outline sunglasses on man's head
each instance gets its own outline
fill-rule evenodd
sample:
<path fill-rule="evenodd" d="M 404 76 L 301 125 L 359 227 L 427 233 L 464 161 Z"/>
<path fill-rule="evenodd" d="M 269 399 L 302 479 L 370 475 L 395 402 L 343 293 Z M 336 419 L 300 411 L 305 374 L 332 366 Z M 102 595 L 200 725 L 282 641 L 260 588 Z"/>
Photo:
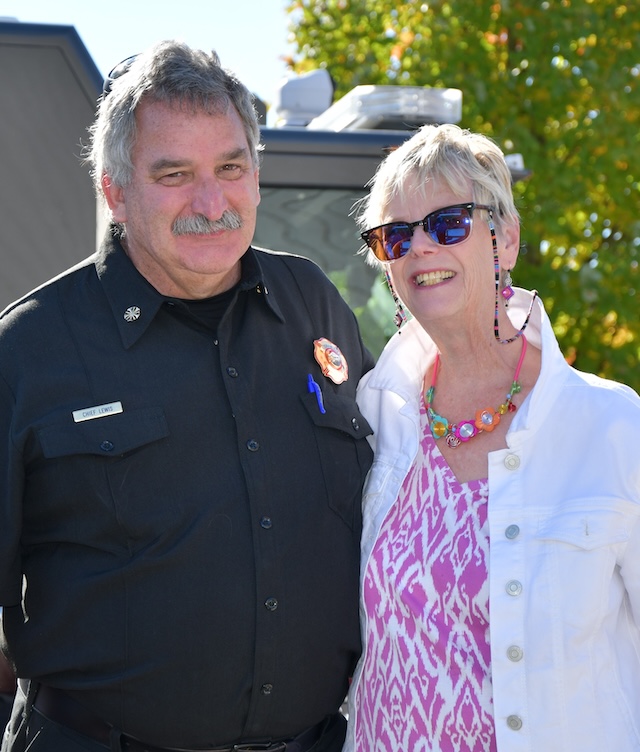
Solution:
<path fill-rule="evenodd" d="M 471 203 L 464 203 L 441 208 L 429 214 L 421 220 L 414 222 L 391 222 L 365 231 L 360 235 L 378 260 L 388 262 L 402 258 L 409 252 L 415 227 L 422 226 L 425 232 L 429 234 L 433 241 L 444 246 L 453 245 L 464 241 L 469 237 L 472 227 L 472 217 L 474 209 L 482 209 L 492 212 L 493 208 L 488 206 Z"/>
<path fill-rule="evenodd" d="M 115 66 L 108 74 L 103 83 L 102 99 L 103 99 L 110 93 L 113 82 L 122 75 L 128 71 L 132 63 L 139 56 L 136 54 L 126 58 Z"/>

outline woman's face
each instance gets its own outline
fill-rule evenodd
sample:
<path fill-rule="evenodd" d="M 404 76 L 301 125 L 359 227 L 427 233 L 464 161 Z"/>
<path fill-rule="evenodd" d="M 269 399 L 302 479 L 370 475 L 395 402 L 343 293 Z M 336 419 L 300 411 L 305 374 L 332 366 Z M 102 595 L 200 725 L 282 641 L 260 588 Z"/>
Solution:
<path fill-rule="evenodd" d="M 406 306 L 426 330 L 436 325 L 450 325 L 473 328 L 492 320 L 495 297 L 495 275 L 491 236 L 488 224 L 488 212 L 477 209 L 473 213 L 472 229 L 468 237 L 461 242 L 446 246 L 438 244 L 421 226 L 415 227 L 409 252 L 401 258 L 390 263 L 389 270 L 396 292 Z M 414 222 L 439 209 L 473 200 L 471 187 L 459 194 L 455 193 L 444 183 L 430 182 L 419 191 L 414 190 L 415 186 L 408 182 L 403 198 L 397 197 L 389 203 L 381 222 L 401 221 Z M 498 237 L 499 254 L 504 255 L 504 242 Z"/>

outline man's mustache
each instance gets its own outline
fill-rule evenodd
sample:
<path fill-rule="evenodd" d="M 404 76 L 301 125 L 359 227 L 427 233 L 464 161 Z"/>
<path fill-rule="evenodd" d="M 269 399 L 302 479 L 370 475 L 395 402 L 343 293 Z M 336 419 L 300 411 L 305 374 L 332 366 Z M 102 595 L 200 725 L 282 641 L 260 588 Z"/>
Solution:
<path fill-rule="evenodd" d="M 233 230 L 240 229 L 243 225 L 243 220 L 239 213 L 233 210 L 226 210 L 223 214 L 220 219 L 213 221 L 202 215 L 198 214 L 186 217 L 180 217 L 175 220 L 172 227 L 172 233 L 177 236 L 184 235 L 192 235 L 207 234 L 223 230 Z"/>

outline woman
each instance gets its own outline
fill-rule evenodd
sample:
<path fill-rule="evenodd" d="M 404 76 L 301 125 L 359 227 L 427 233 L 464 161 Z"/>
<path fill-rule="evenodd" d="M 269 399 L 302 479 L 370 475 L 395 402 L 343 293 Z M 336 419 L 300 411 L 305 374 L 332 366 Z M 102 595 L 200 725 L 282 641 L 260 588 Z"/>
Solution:
<path fill-rule="evenodd" d="M 491 140 L 450 125 L 424 127 L 382 163 L 359 217 L 370 258 L 384 268 L 403 322 L 405 306 L 414 316 L 388 344 L 376 367 L 361 383 L 358 402 L 374 430 L 375 460 L 365 488 L 361 602 L 363 653 L 350 690 L 347 752 L 571 751 L 592 752 L 640 750 L 640 398 L 628 387 L 574 370 L 565 362 L 537 293 L 512 288 L 510 275 L 519 251 L 519 224 L 504 156 Z"/>

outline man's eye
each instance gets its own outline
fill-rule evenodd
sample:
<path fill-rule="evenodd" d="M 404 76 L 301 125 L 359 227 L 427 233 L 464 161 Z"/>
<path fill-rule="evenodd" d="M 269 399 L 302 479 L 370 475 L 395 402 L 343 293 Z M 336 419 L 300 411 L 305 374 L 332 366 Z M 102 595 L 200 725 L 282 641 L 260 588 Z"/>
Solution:
<path fill-rule="evenodd" d="M 179 171 L 174 172 L 168 173 L 159 176 L 159 182 L 164 183 L 172 184 L 177 183 L 184 181 L 186 173 Z"/>
<path fill-rule="evenodd" d="M 245 169 L 242 165 L 230 163 L 222 166 L 220 172 L 224 177 L 230 178 L 239 177 L 245 173 Z"/>

